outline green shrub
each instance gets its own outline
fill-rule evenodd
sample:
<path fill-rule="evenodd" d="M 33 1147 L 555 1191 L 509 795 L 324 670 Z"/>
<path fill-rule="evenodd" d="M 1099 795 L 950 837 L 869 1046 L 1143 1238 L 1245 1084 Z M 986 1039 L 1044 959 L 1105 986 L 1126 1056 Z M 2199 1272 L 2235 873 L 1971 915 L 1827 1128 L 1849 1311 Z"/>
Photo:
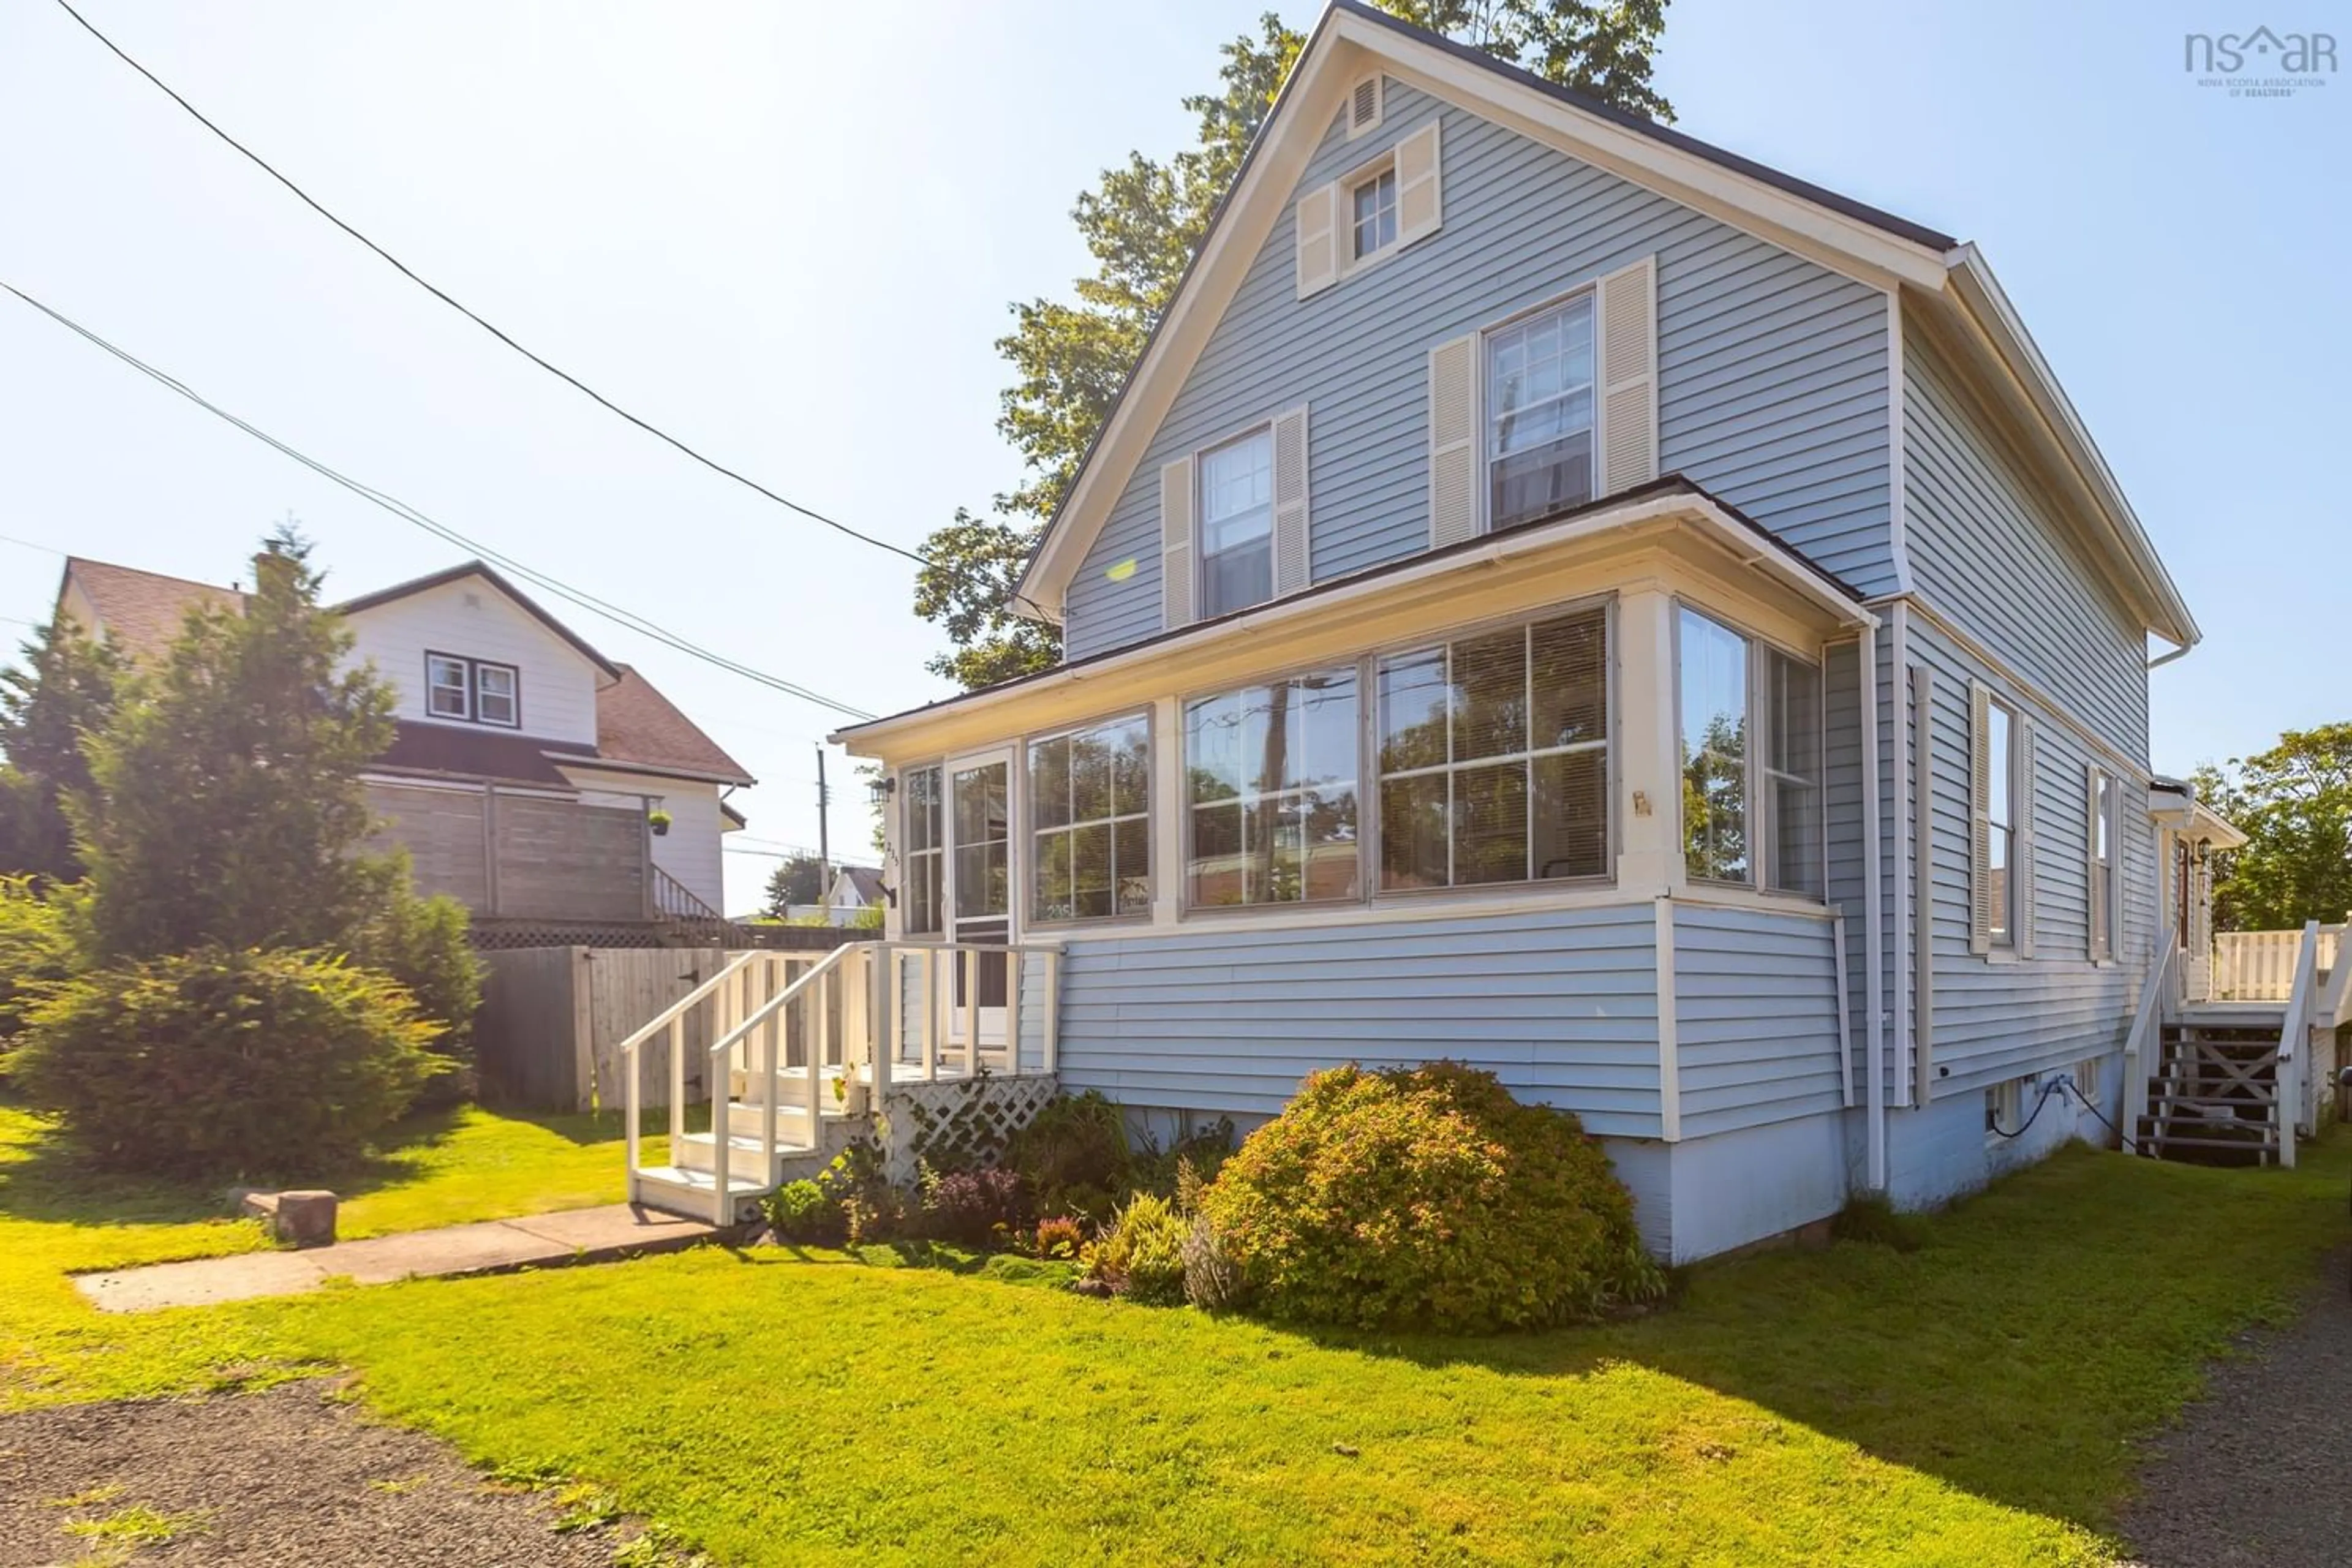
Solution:
<path fill-rule="evenodd" d="M 1242 1285 L 1269 1315 L 1294 1321 L 1483 1332 L 1593 1316 L 1613 1304 L 1663 1294 L 1664 1276 L 1641 1246 L 1629 1194 L 1570 1114 L 1515 1100 L 1491 1073 L 1441 1063 L 1375 1074 L 1349 1065 L 1311 1076 L 1282 1115 L 1249 1137 L 1202 1195 L 1200 1207 L 1240 1267 Z"/>
<path fill-rule="evenodd" d="M 1221 1118 L 1215 1122 L 1195 1130 L 1176 1141 L 1164 1151 L 1152 1147 L 1136 1153 L 1131 1184 L 1138 1189 L 1181 1198 L 1179 1174 L 1188 1166 L 1202 1184 L 1213 1179 L 1234 1148 L 1234 1125 L 1229 1118 Z"/>
<path fill-rule="evenodd" d="M 1182 1305 L 1185 1300 L 1184 1245 L 1192 1226 L 1167 1198 L 1139 1192 L 1121 1208 L 1101 1238 L 1084 1250 L 1085 1276 L 1108 1285 L 1116 1292 L 1145 1305 Z"/>
<path fill-rule="evenodd" d="M 0 1067 L 14 1037 L 21 1031 L 27 1008 L 47 988 L 68 978 L 75 969 L 75 957 L 62 907 L 35 896 L 29 878 L 0 878 Z"/>
<path fill-rule="evenodd" d="M 841 1201 L 827 1193 L 816 1181 L 803 1179 L 785 1184 L 761 1201 L 762 1215 L 778 1237 L 788 1242 L 838 1246 L 845 1237 L 845 1217 Z"/>
<path fill-rule="evenodd" d="M 1099 1223 L 1108 1218 L 1131 1179 L 1134 1163 L 1120 1109 L 1094 1090 L 1080 1096 L 1063 1096 L 1050 1102 L 1008 1141 L 1003 1163 L 1023 1177 L 1038 1212 L 1082 1215 Z"/>
<path fill-rule="evenodd" d="M 1030 1238 L 1029 1251 L 1034 1258 L 1045 1260 L 1077 1260 L 1086 1244 L 1086 1223 L 1073 1215 L 1050 1216 L 1039 1222 Z"/>
<path fill-rule="evenodd" d="M 480 1001 L 484 968 L 469 942 L 469 916 L 465 906 L 448 896 L 421 898 L 404 889 L 395 892 L 353 943 L 353 962 L 389 974 L 412 994 L 421 1017 L 440 1028 L 429 1049 L 451 1065 L 449 1070 L 436 1076 L 419 1098 L 422 1105 L 451 1105 L 470 1097 L 476 1090 L 472 1027 Z"/>
<path fill-rule="evenodd" d="M 445 1066 L 425 1048 L 433 1032 L 404 989 L 382 973 L 339 960 L 294 951 L 205 949 L 190 954 L 131 961 L 77 976 L 35 1005 L 15 1060 L 17 1080 L 34 1106 L 61 1114 L 68 1132 L 100 1163 L 116 1168 L 194 1177 L 319 1176 L 359 1152 L 368 1139 L 407 1110 L 424 1082 Z"/>

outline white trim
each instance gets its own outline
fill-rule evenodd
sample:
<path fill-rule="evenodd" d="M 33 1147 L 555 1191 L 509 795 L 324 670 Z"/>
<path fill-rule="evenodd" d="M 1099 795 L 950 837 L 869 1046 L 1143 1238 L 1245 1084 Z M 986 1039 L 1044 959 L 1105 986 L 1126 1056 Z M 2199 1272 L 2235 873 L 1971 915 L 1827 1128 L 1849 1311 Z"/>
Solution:
<path fill-rule="evenodd" d="M 1865 1185 L 1871 1192 L 1885 1192 L 1888 1173 L 1883 986 L 1882 863 L 1878 719 L 1877 627 L 1875 622 L 1862 627 L 1857 641 L 1861 731 L 1864 858 L 1865 1047 L 1868 1058 L 1866 1072 Z"/>
<path fill-rule="evenodd" d="M 1937 1076 L 1934 1061 L 1935 972 L 1934 901 L 1926 892 L 1934 886 L 1934 824 L 1932 791 L 1919 792 L 1915 781 L 1914 865 L 1920 887 L 1913 900 L 1912 1028 L 1914 1073 L 1913 1101 L 1923 1106 L 1931 1102 Z M 1917 711 L 1923 768 L 1915 773 L 1915 780 L 1931 776 L 1925 764 L 1933 751 L 1934 674 L 1927 666 L 1913 666 L 1909 671 L 1913 708 Z"/>
<path fill-rule="evenodd" d="M 1891 290 L 1885 294 L 1888 378 L 1888 423 L 1890 547 L 1896 593 L 1910 593 L 1914 584 L 1908 549 L 1906 417 L 1907 414 L 1906 373 L 1903 334 L 1903 309 L 1900 292 Z"/>
<path fill-rule="evenodd" d="M 1659 1039 L 1659 1110 L 1662 1140 L 1670 1143 L 1680 1140 L 1679 1054 L 1675 992 L 1674 900 L 1663 898 L 1654 900 L 1656 927 L 1655 953 L 1657 1029 Z"/>
<path fill-rule="evenodd" d="M 1892 917 L 1895 954 L 1892 1029 L 1895 1053 L 1910 1052 L 1915 1064 L 1912 1075 L 1891 1071 L 1898 1107 L 1913 1104 L 1918 1050 L 1913 1018 L 1914 966 L 1917 960 L 1911 914 L 1916 876 L 1916 821 L 1929 805 L 1916 784 L 1913 749 L 1924 763 L 1930 751 L 1930 713 L 1914 711 L 1915 683 L 1909 664 L 1908 619 L 1905 606 L 1898 605 L 1890 618 L 1890 707 L 1894 716 L 1895 816 L 1896 865 Z"/>
<path fill-rule="evenodd" d="M 1602 505 L 1552 524 L 1531 526 L 1486 537 L 1480 546 L 1418 559 L 1401 568 L 1384 568 L 1318 585 L 1307 593 L 1125 648 L 1099 658 L 1058 667 L 1052 672 L 839 730 L 828 737 L 829 743 L 864 749 L 922 730 L 951 711 L 962 717 L 1118 672 L 1154 665 L 1214 644 L 1317 620 L 1360 604 L 1441 580 L 1471 577 L 1558 547 L 1653 522 L 1679 525 L 1731 553 L 1739 567 L 1756 568 L 1843 626 L 1876 626 L 1879 618 L 1794 553 L 1759 535 L 1702 497 L 1676 492 Z"/>

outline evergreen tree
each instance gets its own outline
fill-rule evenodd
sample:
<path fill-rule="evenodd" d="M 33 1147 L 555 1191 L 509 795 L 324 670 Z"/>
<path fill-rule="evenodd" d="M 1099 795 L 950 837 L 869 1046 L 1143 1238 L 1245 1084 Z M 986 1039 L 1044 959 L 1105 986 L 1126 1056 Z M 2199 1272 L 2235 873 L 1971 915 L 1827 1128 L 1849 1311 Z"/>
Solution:
<path fill-rule="evenodd" d="M 94 640 L 77 625 L 61 617 L 38 630 L 23 647 L 21 665 L 0 672 L 0 875 L 29 876 L 42 881 L 75 881 L 84 871 L 63 802 L 68 795 L 88 793 L 91 780 L 84 751 L 85 737 L 103 730 L 115 710 L 126 678 L 122 661 L 112 646 Z"/>

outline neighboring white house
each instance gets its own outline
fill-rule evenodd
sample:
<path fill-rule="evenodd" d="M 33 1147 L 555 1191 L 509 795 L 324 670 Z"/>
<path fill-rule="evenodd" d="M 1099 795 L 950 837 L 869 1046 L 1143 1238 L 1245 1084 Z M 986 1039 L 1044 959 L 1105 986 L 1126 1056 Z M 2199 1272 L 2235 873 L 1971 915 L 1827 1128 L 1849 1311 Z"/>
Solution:
<path fill-rule="evenodd" d="M 887 907 L 888 899 L 879 868 L 845 865 L 837 868 L 821 904 L 799 904 L 787 906 L 787 917 L 800 921 L 821 915 L 833 926 L 845 928 L 858 923 L 860 917 L 872 909 Z"/>
<path fill-rule="evenodd" d="M 352 659 L 371 663 L 397 693 L 395 741 L 366 777 L 372 804 L 387 822 L 387 836 L 409 848 L 421 889 L 455 895 L 479 915 L 541 920 L 641 921 L 664 915 L 706 917 L 722 907 L 722 836 L 745 825 L 726 796 L 754 782 L 744 769 L 631 667 L 613 662 L 478 560 L 365 595 L 335 606 L 353 636 Z M 207 605 L 241 611 L 243 592 L 107 563 L 69 557 L 60 588 L 58 612 L 143 658 L 162 653 L 192 609 Z"/>

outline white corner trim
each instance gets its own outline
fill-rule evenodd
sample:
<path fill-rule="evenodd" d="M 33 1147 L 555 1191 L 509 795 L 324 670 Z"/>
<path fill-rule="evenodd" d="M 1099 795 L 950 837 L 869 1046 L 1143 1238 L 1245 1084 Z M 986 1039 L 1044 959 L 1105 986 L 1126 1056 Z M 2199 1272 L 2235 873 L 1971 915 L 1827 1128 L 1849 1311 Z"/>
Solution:
<path fill-rule="evenodd" d="M 1913 586 L 1907 536 L 1906 373 L 1903 338 L 1903 304 L 1899 289 L 1886 293 L 1887 318 L 1889 501 L 1891 553 L 1896 593 L 1909 593 Z"/>
<path fill-rule="evenodd" d="M 1678 1068 L 1678 1036 L 1675 998 L 1674 900 L 1662 897 L 1654 901 L 1656 930 L 1655 959 L 1659 1048 L 1659 1109 L 1662 1140 L 1670 1143 L 1681 1140 Z"/>

